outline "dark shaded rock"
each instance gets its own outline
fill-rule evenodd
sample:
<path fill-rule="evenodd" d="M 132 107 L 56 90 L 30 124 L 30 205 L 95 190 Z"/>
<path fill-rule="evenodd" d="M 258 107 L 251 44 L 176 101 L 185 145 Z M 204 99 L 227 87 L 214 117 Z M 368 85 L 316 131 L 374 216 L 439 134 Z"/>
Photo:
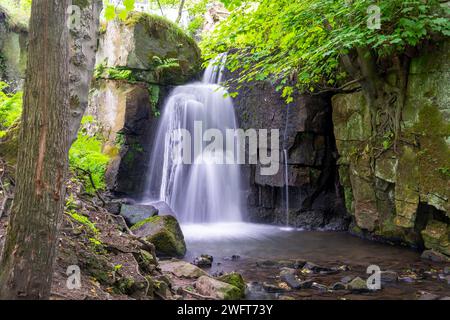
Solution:
<path fill-rule="evenodd" d="M 300 284 L 300 289 L 308 289 L 312 288 L 312 287 L 314 283 L 312 280 L 304 280 L 306 281 L 301 281 Z"/>
<path fill-rule="evenodd" d="M 425 260 L 430 260 L 434 262 L 449 262 L 450 260 L 450 258 L 441 253 L 437 252 L 433 250 L 426 250 L 422 252 L 421 258 Z"/>
<path fill-rule="evenodd" d="M 330 274 L 337 273 L 337 271 L 330 268 L 317 265 L 311 262 L 306 262 L 306 264 L 302 267 L 315 273 L 327 274 L 330 273 Z"/>
<path fill-rule="evenodd" d="M 262 286 L 265 291 L 269 293 L 280 293 L 285 291 L 285 289 L 279 287 L 273 284 L 267 283 L 268 282 L 263 282 Z"/>
<path fill-rule="evenodd" d="M 157 209 L 159 213 L 157 214 L 162 215 L 170 215 L 175 216 L 175 214 L 168 204 L 166 202 L 162 201 L 160 201 L 156 202 L 148 203 L 151 205 L 156 209 Z"/>
<path fill-rule="evenodd" d="M 450 275 L 450 267 L 446 266 L 443 270 L 444 274 L 449 275 Z"/>
<path fill-rule="evenodd" d="M 338 282 L 334 284 L 333 285 L 331 288 L 332 290 L 337 291 L 341 290 L 345 290 L 347 289 L 347 285 L 341 282 Z"/>
<path fill-rule="evenodd" d="M 390 283 L 394 283 L 398 281 L 398 274 L 394 271 L 382 271 L 380 272 L 381 282 L 383 284 Z"/>
<path fill-rule="evenodd" d="M 434 300 L 438 300 L 439 298 L 439 296 L 431 293 L 425 292 L 421 291 L 423 292 L 419 292 L 420 296 L 419 296 L 418 300 L 427 300 L 425 301 Z"/>
<path fill-rule="evenodd" d="M 328 291 L 328 287 L 324 285 L 314 282 L 313 284 L 312 282 L 311 288 L 318 290 L 322 292 L 324 292 Z"/>
<path fill-rule="evenodd" d="M 210 268 L 212 265 L 213 261 L 213 257 L 209 255 L 201 255 L 200 257 L 196 257 L 193 262 L 193 264 L 201 268 Z"/>
<path fill-rule="evenodd" d="M 294 274 L 285 272 L 280 276 L 281 281 L 285 282 L 290 288 L 295 289 L 301 289 L 302 285 L 302 283 L 298 280 L 297 279 Z"/>
<path fill-rule="evenodd" d="M 178 223 L 175 217 L 167 215 L 168 216 L 154 216 L 141 221 L 131 227 L 136 236 L 144 238 L 155 245 L 156 251 L 157 254 L 164 257 L 183 257 L 186 252 L 186 245 L 184 240 L 184 236 Z"/>
<path fill-rule="evenodd" d="M 135 205 L 121 204 L 120 215 L 122 215 L 129 226 L 133 226 L 139 222 L 154 216 L 158 215 L 158 210 L 154 207 L 150 205 Z"/>
<path fill-rule="evenodd" d="M 122 204 L 120 200 L 116 199 L 106 203 L 105 208 L 107 211 L 111 213 L 116 215 L 120 214 Z"/>
<path fill-rule="evenodd" d="M 342 283 L 346 284 L 350 283 L 353 279 L 353 277 L 351 276 L 346 276 L 342 278 L 341 281 Z"/>

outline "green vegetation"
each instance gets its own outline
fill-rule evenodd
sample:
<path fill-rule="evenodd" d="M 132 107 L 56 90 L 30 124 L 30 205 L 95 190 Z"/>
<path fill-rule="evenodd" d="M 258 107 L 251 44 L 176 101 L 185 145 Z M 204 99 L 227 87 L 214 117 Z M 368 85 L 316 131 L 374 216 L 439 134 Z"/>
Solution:
<path fill-rule="evenodd" d="M 0 0 L 0 12 L 2 8 L 5 9 L 9 17 L 8 23 L 11 28 L 16 28 L 20 30 L 26 30 L 28 27 L 29 20 L 31 13 L 31 4 L 32 0 L 23 0 L 19 1 L 15 0 Z"/>
<path fill-rule="evenodd" d="M 22 110 L 22 90 L 15 93 L 7 93 L 6 90 L 8 88 L 8 84 L 0 81 L 0 139 L 5 135 L 7 130 L 15 124 L 20 118 Z"/>
<path fill-rule="evenodd" d="M 339 67 L 342 57 L 350 55 L 355 51 L 365 48 L 379 58 L 401 54 L 409 47 L 419 45 L 423 40 L 450 35 L 449 8 L 437 0 L 423 1 L 405 0 L 384 0 L 375 2 L 381 8 L 381 29 L 368 28 L 369 15 L 368 8 L 375 3 L 368 0 L 347 1 L 343 0 L 263 0 L 243 5 L 237 9 L 208 36 L 202 41 L 201 46 L 207 59 L 211 59 L 219 53 L 237 49 L 229 55 L 227 64 L 231 71 L 238 71 L 240 75 L 238 82 L 244 82 L 256 80 L 271 80 L 289 103 L 295 89 L 300 90 L 320 91 L 330 87 L 337 87 L 340 82 L 348 78 L 347 71 Z M 230 5 L 236 5 L 236 1 L 223 1 Z"/>
<path fill-rule="evenodd" d="M 90 116 L 85 116 L 82 121 L 82 126 L 78 134 L 78 137 L 72 146 L 69 152 L 69 161 L 71 169 L 82 177 L 86 191 L 91 194 L 95 193 L 95 189 L 103 189 L 106 187 L 104 178 L 107 165 L 110 159 L 108 156 L 102 153 L 103 139 L 97 134 L 91 135 L 87 129 L 87 125 L 91 124 L 96 121 Z"/>

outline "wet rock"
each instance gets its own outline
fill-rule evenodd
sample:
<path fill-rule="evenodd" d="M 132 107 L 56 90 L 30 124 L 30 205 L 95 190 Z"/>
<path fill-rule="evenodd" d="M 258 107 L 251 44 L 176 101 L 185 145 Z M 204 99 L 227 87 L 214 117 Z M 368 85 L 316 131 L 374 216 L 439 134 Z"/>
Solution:
<path fill-rule="evenodd" d="M 302 285 L 300 281 L 298 280 L 297 279 L 294 274 L 286 272 L 283 272 L 280 277 L 281 281 L 285 282 L 290 288 L 295 289 L 301 289 Z"/>
<path fill-rule="evenodd" d="M 193 262 L 193 264 L 201 268 L 210 268 L 212 265 L 213 261 L 213 257 L 210 255 L 201 255 L 200 257 L 196 257 Z"/>
<path fill-rule="evenodd" d="M 273 267 L 278 266 L 278 262 L 273 260 L 264 260 L 260 261 L 257 261 L 256 264 L 257 267 L 265 268 L 269 267 Z"/>
<path fill-rule="evenodd" d="M 178 260 L 172 260 L 168 261 L 160 261 L 160 267 L 163 272 L 169 272 L 180 278 L 198 278 L 202 276 L 207 275 L 207 273 L 201 269 L 187 262 Z"/>
<path fill-rule="evenodd" d="M 154 216 L 158 215 L 158 210 L 150 205 L 134 205 L 122 204 L 120 208 L 120 215 L 122 215 L 129 226 L 133 226 L 139 222 Z"/>
<path fill-rule="evenodd" d="M 300 269 L 303 268 L 307 261 L 305 260 L 297 259 L 294 264 L 294 268 L 296 269 Z"/>
<path fill-rule="evenodd" d="M 120 200 L 116 199 L 115 199 L 111 201 L 106 203 L 105 208 L 108 212 L 116 215 L 120 214 L 122 204 Z"/>
<path fill-rule="evenodd" d="M 280 295 L 278 298 L 278 300 L 296 300 L 292 297 L 284 295 Z"/>
<path fill-rule="evenodd" d="M 154 244 L 156 249 L 156 253 L 160 256 L 167 257 L 183 257 L 186 252 L 186 246 L 183 234 L 176 218 L 172 216 L 168 215 L 166 216 L 154 216 L 141 221 L 131 227 L 136 236 L 140 237 Z"/>
<path fill-rule="evenodd" d="M 440 296 L 427 292 L 422 291 L 420 292 L 419 293 L 420 296 L 419 296 L 418 300 L 437 300 L 439 297 Z"/>
<path fill-rule="evenodd" d="M 414 283 L 415 281 L 416 280 L 412 277 L 407 276 L 405 277 L 399 277 L 398 280 L 402 282 L 410 283 Z"/>
<path fill-rule="evenodd" d="M 200 294 L 222 300 L 234 300 L 242 298 L 242 292 L 236 287 L 232 285 L 212 278 L 207 276 L 201 276 L 195 283 L 195 288 Z"/>
<path fill-rule="evenodd" d="M 305 269 L 311 271 L 314 273 L 326 273 L 328 272 L 332 273 L 337 271 L 333 270 L 330 268 L 317 265 L 311 262 L 306 262 L 302 269 Z"/>
<path fill-rule="evenodd" d="M 330 288 L 335 291 L 345 290 L 347 289 L 347 285 L 341 282 L 338 282 L 334 284 L 332 284 L 334 285 Z"/>
<path fill-rule="evenodd" d="M 240 257 L 239 255 L 233 255 L 230 257 L 224 257 L 223 260 L 228 261 L 237 261 L 241 258 Z"/>
<path fill-rule="evenodd" d="M 324 292 L 328 291 L 328 287 L 324 285 L 314 282 L 313 282 L 311 286 L 311 288 L 318 290 L 322 292 Z"/>
<path fill-rule="evenodd" d="M 236 287 L 240 290 L 240 298 L 244 298 L 245 297 L 246 285 L 245 281 L 242 276 L 241 274 L 234 272 L 226 274 L 225 274 L 217 278 L 219 279 L 217 280 L 227 283 Z"/>
<path fill-rule="evenodd" d="M 265 291 L 269 293 L 278 293 L 283 292 L 286 290 L 284 289 L 279 287 L 279 286 L 265 282 L 263 282 L 262 286 Z"/>
<path fill-rule="evenodd" d="M 342 283 L 346 284 L 350 283 L 353 279 L 353 277 L 351 276 L 346 276 L 342 278 L 341 281 Z"/>
<path fill-rule="evenodd" d="M 398 275 L 396 272 L 392 271 L 381 271 L 380 273 L 381 283 L 383 284 L 390 283 L 394 283 L 398 281 Z"/>
<path fill-rule="evenodd" d="M 361 277 L 356 277 L 348 284 L 348 288 L 353 292 L 365 292 L 369 291 L 366 281 L 360 278 Z"/>
<path fill-rule="evenodd" d="M 433 250 L 426 250 L 422 252 L 421 259 L 426 260 L 430 260 L 434 262 L 449 262 L 450 260 L 450 258 L 441 253 L 437 252 Z"/>
<path fill-rule="evenodd" d="M 312 280 L 304 280 L 306 281 L 301 281 L 300 284 L 300 289 L 308 289 L 312 288 L 312 287 L 314 283 Z"/>
<path fill-rule="evenodd" d="M 448 267 L 446 267 L 443 269 L 443 273 L 447 275 L 450 275 L 450 267 L 446 266 Z"/>

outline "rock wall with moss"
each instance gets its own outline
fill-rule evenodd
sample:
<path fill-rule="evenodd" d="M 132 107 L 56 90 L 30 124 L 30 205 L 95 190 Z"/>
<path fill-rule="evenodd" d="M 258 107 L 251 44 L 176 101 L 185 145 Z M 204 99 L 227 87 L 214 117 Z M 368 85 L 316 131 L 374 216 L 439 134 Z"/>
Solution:
<path fill-rule="evenodd" d="M 94 75 L 95 80 L 91 94 L 88 112 L 100 122 L 105 140 L 104 152 L 113 157 L 107 171 L 106 178 L 108 189 L 118 196 L 137 197 L 145 190 L 146 172 L 151 151 L 151 142 L 155 134 L 164 100 L 173 86 L 184 84 L 196 77 L 201 68 L 201 53 L 196 43 L 175 24 L 161 17 L 142 13 L 131 13 L 125 21 L 115 20 L 101 27 L 100 43 Z"/>
<path fill-rule="evenodd" d="M 21 87 L 25 74 L 27 57 L 26 52 L 28 36 L 27 26 L 23 23 L 18 21 L 14 21 L 4 8 L 0 6 L 0 80 L 10 83 L 10 88 L 14 90 Z"/>
<path fill-rule="evenodd" d="M 435 250 L 445 254 L 450 255 L 450 109 L 450 42 L 447 41 L 422 50 L 420 54 L 411 60 L 405 106 L 402 111 L 401 131 L 400 138 L 394 143 L 392 135 L 374 138 L 371 132 L 372 124 L 376 123 L 378 131 L 384 123 L 378 118 L 373 122 L 365 96 L 360 92 L 333 96 L 333 119 L 335 135 L 340 158 L 338 163 L 341 183 L 344 188 L 346 206 L 353 218 L 352 231 L 363 236 Z M 386 74 L 385 82 L 391 81 L 392 74 Z"/>

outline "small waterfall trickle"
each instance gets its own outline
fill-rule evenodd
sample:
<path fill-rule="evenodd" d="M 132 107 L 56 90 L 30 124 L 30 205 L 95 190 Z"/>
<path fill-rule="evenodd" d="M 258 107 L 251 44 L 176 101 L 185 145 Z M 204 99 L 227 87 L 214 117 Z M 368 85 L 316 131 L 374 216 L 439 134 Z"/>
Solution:
<path fill-rule="evenodd" d="M 226 57 L 223 55 L 210 63 L 204 74 L 202 82 L 189 84 L 175 88 L 167 100 L 164 107 L 153 148 L 148 179 L 146 202 L 161 201 L 168 203 L 182 223 L 242 222 L 241 189 L 241 176 L 240 167 L 231 157 L 235 155 L 239 149 L 237 138 L 233 138 L 235 143 L 231 151 L 224 138 L 220 141 L 216 141 L 218 136 L 204 138 L 203 133 L 210 129 L 226 138 L 227 129 L 236 130 L 237 124 L 233 104 L 225 89 L 220 86 Z M 176 161 L 176 150 L 183 144 L 183 156 L 185 152 L 194 155 L 198 155 L 191 164 L 180 163 Z M 174 139 L 173 132 L 189 132 L 192 139 L 188 141 Z M 223 148 L 211 150 L 209 144 L 222 142 Z M 200 122 L 201 128 L 197 128 Z"/>
<path fill-rule="evenodd" d="M 285 194 L 285 206 L 286 224 L 286 228 L 289 228 L 290 217 L 289 210 L 289 186 L 288 165 L 288 156 L 287 135 L 289 116 L 289 105 L 287 105 L 286 108 L 286 112 L 285 127 L 283 141 L 283 156 L 285 169 L 284 172 Z"/>

